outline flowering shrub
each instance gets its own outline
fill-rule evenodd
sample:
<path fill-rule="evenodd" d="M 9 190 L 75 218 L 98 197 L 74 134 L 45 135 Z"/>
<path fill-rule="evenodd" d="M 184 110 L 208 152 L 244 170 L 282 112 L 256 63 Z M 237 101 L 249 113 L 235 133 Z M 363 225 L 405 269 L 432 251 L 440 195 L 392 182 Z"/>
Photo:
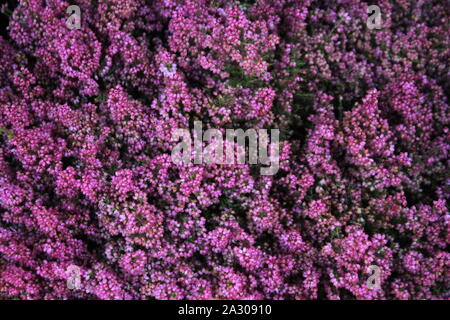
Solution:
<path fill-rule="evenodd" d="M 366 26 L 368 2 L 357 0 L 337 1 L 285 0 L 234 1 L 218 0 L 75 0 L 22 0 L 2 7 L 9 26 L 0 38 L 0 299 L 450 299 L 449 128 L 450 59 L 449 12 L 444 1 L 380 1 L 382 29 L 370 29 Z M 211 128 L 280 128 L 280 170 L 273 176 L 259 175 L 258 165 L 176 164 L 171 161 L 171 131 L 176 128 L 191 128 L 196 120 Z M 77 4 L 81 10 L 81 29 L 67 29 L 66 7 Z M 367 286 L 371 265 L 380 268 L 379 287 Z M 80 286 L 67 286 L 74 265 Z"/>

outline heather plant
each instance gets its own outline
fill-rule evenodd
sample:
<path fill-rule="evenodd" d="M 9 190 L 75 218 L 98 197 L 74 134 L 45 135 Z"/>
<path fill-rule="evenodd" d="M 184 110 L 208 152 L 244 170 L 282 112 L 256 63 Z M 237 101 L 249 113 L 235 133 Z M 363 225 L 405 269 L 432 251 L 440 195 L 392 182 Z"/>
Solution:
<path fill-rule="evenodd" d="M 73 0 L 10 0 L 0 9 L 7 26 L 0 35 L 0 299 L 450 299 L 450 188 L 450 111 L 449 104 L 450 82 L 450 12 L 444 1 L 359 1 L 263 0 L 249 1 L 205 0 Z M 224 135 L 227 130 L 279 130 L 276 173 L 261 175 L 262 163 L 176 162 L 171 156 L 179 141 L 171 138 L 178 127 L 192 134 L 198 121 Z M 372 16 L 371 6 L 378 6 L 381 16 Z M 81 14 L 68 9 L 78 7 Z"/>

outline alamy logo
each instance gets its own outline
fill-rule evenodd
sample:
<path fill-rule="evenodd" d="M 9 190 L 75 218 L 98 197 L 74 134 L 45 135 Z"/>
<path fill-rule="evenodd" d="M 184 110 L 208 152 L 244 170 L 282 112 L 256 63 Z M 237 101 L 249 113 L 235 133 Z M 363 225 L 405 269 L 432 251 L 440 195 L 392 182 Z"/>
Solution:
<path fill-rule="evenodd" d="M 67 28 L 71 30 L 77 29 L 81 29 L 81 10 L 79 6 L 75 5 L 72 5 L 67 8 L 66 13 L 70 15 L 67 20 L 66 23 Z"/>
<path fill-rule="evenodd" d="M 249 129 L 245 131 L 241 129 L 225 129 L 225 142 L 222 133 L 219 129 L 208 129 L 203 133 L 203 126 L 201 121 L 194 121 L 194 139 L 192 139 L 189 129 L 177 129 L 172 132 L 171 140 L 176 141 L 183 140 L 174 147 L 171 154 L 172 160 L 175 164 L 191 164 L 194 157 L 194 164 L 224 164 L 229 165 L 236 164 L 246 164 L 247 154 L 246 150 L 248 149 L 248 164 L 261 164 L 267 166 L 260 169 L 261 175 L 272 175 L 276 174 L 279 168 L 279 129 L 270 129 L 270 143 L 267 129 Z M 192 140 L 194 140 L 194 155 L 192 158 Z M 203 150 L 203 142 L 209 142 L 209 143 Z M 246 140 L 248 139 L 248 148 L 246 148 Z"/>
<path fill-rule="evenodd" d="M 68 277 L 67 280 L 67 285 L 68 289 L 73 290 L 79 290 L 81 287 L 81 271 L 79 267 L 75 265 L 71 265 L 66 269 L 66 273 Z"/>
<path fill-rule="evenodd" d="M 381 18 L 381 10 L 379 6 L 375 5 L 372 5 L 367 8 L 367 13 L 370 14 L 370 15 L 367 20 L 366 24 L 369 29 L 381 29 L 382 25 L 380 24 L 382 23 Z"/>
<path fill-rule="evenodd" d="M 366 282 L 369 289 L 377 290 L 381 290 L 381 272 L 380 268 L 376 265 L 371 265 L 368 267 L 368 271 L 370 275 Z"/>

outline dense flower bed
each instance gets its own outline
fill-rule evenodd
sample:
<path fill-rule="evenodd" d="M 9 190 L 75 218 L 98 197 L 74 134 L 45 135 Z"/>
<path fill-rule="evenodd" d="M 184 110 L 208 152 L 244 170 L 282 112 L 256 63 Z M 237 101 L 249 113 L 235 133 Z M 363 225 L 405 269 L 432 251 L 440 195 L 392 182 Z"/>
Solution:
<path fill-rule="evenodd" d="M 9 18 L 8 30 L 0 39 L 0 299 L 401 299 L 448 299 L 450 295 L 449 172 L 450 10 L 445 1 L 356 1 L 269 0 L 247 1 L 201 0 L 75 0 L 23 0 L 2 9 Z M 191 127 L 197 119 L 209 128 L 280 128 L 280 170 L 273 176 L 260 175 L 257 165 L 184 165 L 171 162 L 171 130 Z M 81 29 L 68 30 L 66 8 L 76 3 L 81 9 Z M 367 28 L 367 6 L 378 4 L 382 14 L 382 29 Z M 367 286 L 370 265 L 380 267 L 380 290 Z M 67 286 L 68 269 L 75 267 L 80 271 L 80 287 Z"/>

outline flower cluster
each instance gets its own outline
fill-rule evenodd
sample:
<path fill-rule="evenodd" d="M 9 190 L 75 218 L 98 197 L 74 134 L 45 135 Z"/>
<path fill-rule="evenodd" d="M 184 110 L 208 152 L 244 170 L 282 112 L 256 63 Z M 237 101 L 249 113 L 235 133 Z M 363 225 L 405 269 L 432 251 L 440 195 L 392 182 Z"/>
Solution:
<path fill-rule="evenodd" d="M 381 29 L 367 28 L 367 8 L 374 1 L 276 0 L 238 1 L 218 0 L 46 0 L 10 1 L 1 8 L 9 26 L 0 35 L 0 299 L 450 299 L 450 156 L 450 53 L 449 12 L 444 1 L 380 1 Z M 222 165 L 173 163 L 170 154 L 177 142 L 171 139 L 172 129 L 191 128 L 196 120 L 211 128 L 280 129 L 279 171 L 273 176 L 260 175 L 257 164 Z M 81 29 L 68 29 L 66 9 L 72 4 L 81 7 Z M 367 285 L 373 265 L 380 269 L 378 287 Z M 68 286 L 75 266 L 80 286 Z"/>

